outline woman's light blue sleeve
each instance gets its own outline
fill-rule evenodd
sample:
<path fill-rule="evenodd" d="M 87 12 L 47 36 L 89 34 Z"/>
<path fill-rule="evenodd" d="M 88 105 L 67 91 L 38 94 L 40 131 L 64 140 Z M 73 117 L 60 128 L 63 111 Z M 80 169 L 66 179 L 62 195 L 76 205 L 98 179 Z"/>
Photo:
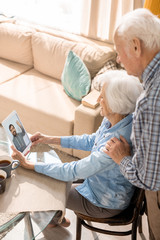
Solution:
<path fill-rule="evenodd" d="M 95 152 L 90 155 L 89 156 L 78 161 L 74 161 L 69 163 L 62 163 L 62 162 L 46 164 L 44 163 L 36 163 L 35 166 L 35 171 L 51 177 L 62 181 L 74 181 L 78 179 L 84 179 L 97 173 L 102 170 L 106 169 L 105 168 L 109 169 L 113 167 L 114 167 L 115 164 L 112 159 L 102 152 Z"/>
<path fill-rule="evenodd" d="M 104 124 L 105 120 L 104 118 L 100 126 L 96 132 L 89 135 L 87 134 L 80 135 L 66 136 L 61 137 L 61 146 L 64 148 L 70 148 L 82 150 L 87 151 L 91 151 L 93 146 L 95 142 L 96 135 L 97 135 L 99 131 L 102 127 Z"/>
<path fill-rule="evenodd" d="M 86 134 L 81 135 L 67 136 L 61 137 L 61 146 L 64 148 L 70 148 L 82 150 L 87 151 L 91 151 L 94 144 L 96 134 L 94 133 L 90 135 Z"/>

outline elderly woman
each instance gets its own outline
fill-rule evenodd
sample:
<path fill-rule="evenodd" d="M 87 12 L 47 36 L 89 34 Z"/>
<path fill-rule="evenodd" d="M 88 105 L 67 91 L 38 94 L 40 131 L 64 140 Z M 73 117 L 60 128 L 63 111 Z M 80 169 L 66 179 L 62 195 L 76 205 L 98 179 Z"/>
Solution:
<path fill-rule="evenodd" d="M 111 217 L 117 215 L 128 206 L 134 191 L 134 187 L 124 177 L 121 173 L 118 165 L 108 156 L 103 152 L 103 148 L 108 140 L 114 137 L 124 136 L 131 145 L 130 137 L 132 124 L 132 112 L 134 111 L 137 99 L 142 91 L 142 87 L 137 77 L 129 76 L 124 70 L 113 70 L 101 76 L 101 81 L 104 82 L 98 101 L 101 107 L 100 115 L 104 116 L 102 123 L 97 132 L 90 135 L 85 134 L 80 136 L 66 136 L 62 137 L 48 136 L 38 133 L 34 134 L 31 138 L 33 145 L 40 143 L 51 144 L 59 144 L 65 148 L 72 148 L 91 151 L 91 154 L 87 157 L 80 160 L 67 163 L 59 163 L 55 162 L 49 164 L 43 163 L 33 163 L 29 161 L 19 152 L 12 146 L 13 152 L 12 157 L 19 160 L 24 168 L 35 170 L 35 171 L 63 181 L 75 181 L 79 179 L 86 179 L 80 184 L 73 184 L 69 194 L 66 207 L 70 209 L 81 213 L 87 215 L 99 217 Z M 69 226 L 70 223 L 68 219 L 64 218 L 61 225 L 65 227 Z"/>

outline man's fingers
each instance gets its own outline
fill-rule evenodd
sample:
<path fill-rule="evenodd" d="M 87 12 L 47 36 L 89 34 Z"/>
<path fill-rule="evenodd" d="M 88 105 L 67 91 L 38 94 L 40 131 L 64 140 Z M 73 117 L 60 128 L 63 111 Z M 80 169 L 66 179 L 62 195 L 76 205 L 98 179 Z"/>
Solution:
<path fill-rule="evenodd" d="M 109 140 L 115 143 L 120 141 L 119 140 L 119 139 L 115 137 L 114 137 Z"/>
<path fill-rule="evenodd" d="M 106 146 L 111 146 L 112 142 L 111 140 L 110 140 L 106 142 Z"/>
<path fill-rule="evenodd" d="M 109 151 L 110 145 L 109 146 L 108 141 L 105 146 L 105 148 L 108 152 Z"/>
<path fill-rule="evenodd" d="M 121 135 L 120 138 L 120 140 L 118 138 L 114 137 L 109 140 L 113 142 L 115 143 L 118 143 L 119 141 L 124 142 L 122 143 L 127 143 L 128 145 L 128 143 L 125 138 Z M 108 143 L 108 142 L 107 141 L 107 143 Z"/>
<path fill-rule="evenodd" d="M 125 138 L 124 138 L 121 134 L 120 139 L 123 143 L 127 143 L 128 145 L 128 143 Z"/>
<path fill-rule="evenodd" d="M 108 156 L 109 152 L 109 151 L 105 148 L 103 148 L 103 152 L 107 154 Z"/>

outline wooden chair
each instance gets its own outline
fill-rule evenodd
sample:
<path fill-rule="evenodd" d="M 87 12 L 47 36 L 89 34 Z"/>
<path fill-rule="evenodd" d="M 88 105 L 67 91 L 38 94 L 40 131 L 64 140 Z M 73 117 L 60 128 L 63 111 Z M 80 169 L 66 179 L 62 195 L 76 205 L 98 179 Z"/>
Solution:
<path fill-rule="evenodd" d="M 137 234 L 137 227 L 139 227 L 139 232 L 142 233 L 142 215 L 144 214 L 145 208 L 145 203 L 144 190 L 137 188 L 136 188 L 130 204 L 127 209 L 126 209 L 118 215 L 111 218 L 96 218 L 84 215 L 77 212 L 74 213 L 78 216 L 77 217 L 76 240 L 80 240 L 81 238 L 81 233 L 82 225 L 90 230 L 101 233 L 111 235 L 121 236 L 125 236 L 131 234 L 131 238 L 132 240 L 136 240 Z M 92 222 L 105 223 L 109 225 L 114 226 L 126 225 L 131 224 L 131 229 L 127 231 L 114 231 L 93 227 L 90 222 Z"/>

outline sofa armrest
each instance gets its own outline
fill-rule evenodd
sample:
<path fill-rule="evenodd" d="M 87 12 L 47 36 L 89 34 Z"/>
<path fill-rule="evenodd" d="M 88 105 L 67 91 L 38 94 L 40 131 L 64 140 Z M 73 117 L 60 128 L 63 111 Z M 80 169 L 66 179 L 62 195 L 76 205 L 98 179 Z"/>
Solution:
<path fill-rule="evenodd" d="M 89 134 L 91 134 L 97 130 L 101 123 L 102 119 L 102 118 L 100 115 L 100 106 L 99 106 L 94 109 L 89 107 L 83 106 L 85 105 L 80 104 L 77 108 L 75 112 L 74 129 L 74 135 Z M 87 152 L 78 150 L 73 150 L 73 155 L 80 158 L 86 157 L 91 152 Z"/>

